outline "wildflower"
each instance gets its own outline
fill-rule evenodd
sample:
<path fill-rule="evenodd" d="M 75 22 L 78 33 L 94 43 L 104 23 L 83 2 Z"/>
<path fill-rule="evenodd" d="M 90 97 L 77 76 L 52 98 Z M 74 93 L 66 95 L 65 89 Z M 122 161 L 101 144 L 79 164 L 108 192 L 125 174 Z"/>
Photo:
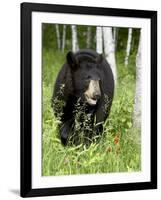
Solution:
<path fill-rule="evenodd" d="M 119 138 L 120 139 L 118 135 L 116 135 L 114 139 L 114 143 L 116 146 L 119 142 Z"/>

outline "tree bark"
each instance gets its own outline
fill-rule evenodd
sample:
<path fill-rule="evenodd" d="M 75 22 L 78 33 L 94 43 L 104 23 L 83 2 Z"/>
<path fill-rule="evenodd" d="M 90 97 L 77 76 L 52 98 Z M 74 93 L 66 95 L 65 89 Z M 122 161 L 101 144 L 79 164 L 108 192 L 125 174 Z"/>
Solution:
<path fill-rule="evenodd" d="M 118 27 L 114 27 L 113 30 L 113 37 L 115 49 L 115 53 L 117 49 L 117 44 L 118 34 L 118 30 L 119 28 Z"/>
<path fill-rule="evenodd" d="M 133 124 L 135 128 L 141 128 L 141 37 L 142 37 L 140 32 L 140 36 L 138 50 L 136 58 L 136 85 L 135 96 L 134 109 L 133 120 Z"/>
<path fill-rule="evenodd" d="M 115 83 L 117 83 L 117 71 L 116 66 L 115 51 L 115 46 L 113 37 L 112 32 L 112 28 L 110 27 L 103 27 L 103 33 L 104 49 L 106 59 L 110 65 L 114 76 Z"/>
<path fill-rule="evenodd" d="M 132 36 L 132 28 L 130 28 L 128 29 L 128 33 L 127 46 L 126 50 L 125 63 L 125 67 L 129 66 L 128 65 L 129 57 L 131 48 Z"/>
<path fill-rule="evenodd" d="M 64 52 L 66 39 L 66 25 L 63 25 L 63 30 L 62 43 L 62 52 Z"/>
<path fill-rule="evenodd" d="M 75 52 L 79 50 L 78 40 L 77 35 L 77 29 L 76 25 L 71 25 L 72 33 L 72 51 Z"/>
<path fill-rule="evenodd" d="M 101 54 L 103 53 L 103 44 L 102 31 L 102 27 L 96 27 L 96 51 Z"/>
<path fill-rule="evenodd" d="M 87 28 L 87 38 L 86 42 L 87 44 L 87 48 L 90 48 L 91 44 L 91 27 L 89 25 Z"/>
<path fill-rule="evenodd" d="M 60 36 L 59 25 L 57 23 L 55 26 L 56 30 L 57 43 L 57 47 L 60 51 L 61 43 Z"/>

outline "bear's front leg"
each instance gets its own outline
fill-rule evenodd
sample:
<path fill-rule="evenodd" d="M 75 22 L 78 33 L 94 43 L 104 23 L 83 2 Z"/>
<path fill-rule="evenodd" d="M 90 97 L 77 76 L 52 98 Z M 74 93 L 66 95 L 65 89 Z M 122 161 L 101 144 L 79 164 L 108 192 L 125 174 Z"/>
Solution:
<path fill-rule="evenodd" d="M 70 131 L 73 121 L 72 119 L 67 121 L 62 125 L 62 126 L 60 130 L 60 135 L 62 144 L 65 145 L 67 144 L 68 138 Z"/>
<path fill-rule="evenodd" d="M 96 123 L 95 130 L 97 135 L 101 135 L 103 131 L 103 124 L 107 116 L 106 115 L 104 111 L 104 107 L 105 107 L 104 103 L 100 103 L 102 104 L 98 106 L 96 113 Z"/>
<path fill-rule="evenodd" d="M 74 103 L 71 98 L 68 98 L 67 102 L 66 100 L 66 104 L 63 108 L 63 116 L 62 114 L 61 119 L 62 125 L 60 129 L 60 133 L 61 141 L 63 145 L 66 145 L 67 143 L 71 128 L 72 128 L 74 122 L 73 113 L 74 105 L 75 101 Z"/>

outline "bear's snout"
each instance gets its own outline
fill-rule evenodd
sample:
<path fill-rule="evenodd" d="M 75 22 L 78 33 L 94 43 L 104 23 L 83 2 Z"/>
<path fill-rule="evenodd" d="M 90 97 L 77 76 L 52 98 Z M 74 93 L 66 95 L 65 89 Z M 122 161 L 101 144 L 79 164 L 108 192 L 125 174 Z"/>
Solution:
<path fill-rule="evenodd" d="M 96 105 L 97 102 L 101 96 L 101 92 L 99 82 L 99 80 L 90 80 L 88 88 L 85 92 L 84 94 L 88 104 L 92 105 Z"/>
<path fill-rule="evenodd" d="M 101 95 L 102 94 L 98 91 L 93 94 L 93 99 L 98 100 L 100 99 Z"/>

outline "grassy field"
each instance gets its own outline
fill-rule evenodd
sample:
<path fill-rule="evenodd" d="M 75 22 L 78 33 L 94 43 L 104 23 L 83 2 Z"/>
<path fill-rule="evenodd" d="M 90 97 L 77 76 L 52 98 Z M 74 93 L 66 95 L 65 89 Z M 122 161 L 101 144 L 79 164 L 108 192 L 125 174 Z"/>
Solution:
<path fill-rule="evenodd" d="M 141 161 L 140 131 L 133 128 L 132 123 L 132 117 L 134 101 L 135 85 L 135 55 L 131 56 L 128 68 L 125 68 L 123 64 L 123 53 L 119 53 L 117 56 L 118 80 L 117 88 L 115 88 L 115 94 L 110 115 L 104 126 L 104 133 L 99 143 L 93 143 L 88 147 L 82 144 L 77 146 L 70 146 L 64 147 L 61 143 L 58 134 L 57 126 L 59 122 L 54 116 L 51 106 L 51 98 L 54 84 L 57 74 L 65 59 L 65 52 L 64 54 L 50 50 L 44 50 L 43 53 L 43 132 L 42 130 L 43 142 L 42 146 L 43 150 L 42 164 L 43 162 L 42 175 L 45 176 L 66 175 L 73 174 L 101 173 L 114 172 L 124 172 L 141 171 Z"/>

